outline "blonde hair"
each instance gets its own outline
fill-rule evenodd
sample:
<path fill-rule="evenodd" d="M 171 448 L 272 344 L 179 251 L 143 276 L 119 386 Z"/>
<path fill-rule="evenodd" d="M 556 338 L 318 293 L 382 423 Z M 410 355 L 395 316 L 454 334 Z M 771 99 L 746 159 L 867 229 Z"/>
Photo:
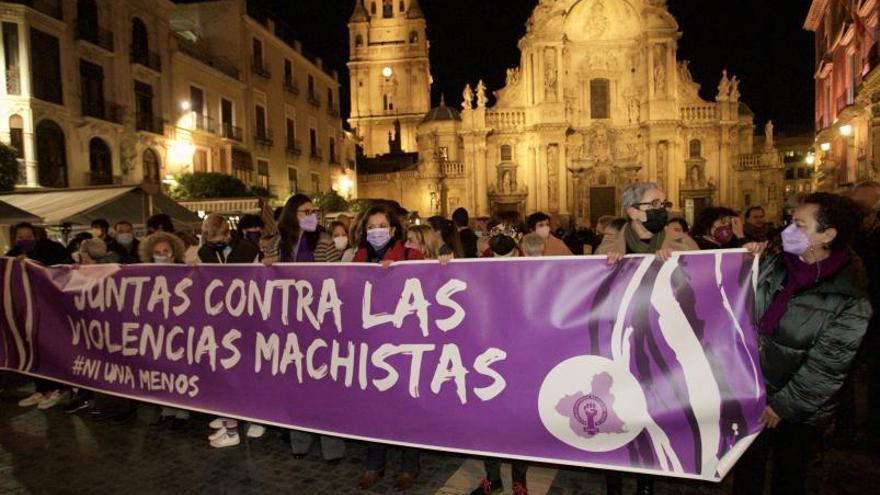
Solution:
<path fill-rule="evenodd" d="M 173 233 L 167 233 L 162 231 L 158 231 L 144 239 L 141 243 L 139 249 L 140 258 L 142 262 L 147 263 L 152 262 L 153 256 L 153 249 L 155 245 L 164 242 L 169 244 L 176 262 L 183 262 L 186 249 L 182 240 Z"/>
<path fill-rule="evenodd" d="M 439 243 L 440 235 L 429 225 L 423 224 L 410 227 L 407 232 L 407 237 L 413 236 L 418 243 L 425 259 L 439 259 Z"/>
<path fill-rule="evenodd" d="M 228 232 L 230 228 L 228 220 L 224 217 L 215 213 L 211 213 L 204 218 L 201 228 L 202 235 L 204 239 L 210 239 L 219 235 L 224 230 Z"/>
<path fill-rule="evenodd" d="M 536 233 L 533 232 L 524 236 L 521 241 L 520 246 L 525 256 L 542 256 L 546 245 L 546 240 Z"/>

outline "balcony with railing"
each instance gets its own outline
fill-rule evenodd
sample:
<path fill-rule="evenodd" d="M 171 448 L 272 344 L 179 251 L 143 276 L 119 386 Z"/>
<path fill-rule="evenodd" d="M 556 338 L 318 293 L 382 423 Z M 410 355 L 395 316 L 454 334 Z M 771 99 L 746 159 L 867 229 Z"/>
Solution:
<path fill-rule="evenodd" d="M 86 177 L 86 183 L 91 186 L 113 185 L 122 184 L 122 176 L 115 176 L 100 172 L 91 171 L 85 173 Z"/>
<path fill-rule="evenodd" d="M 777 168 L 781 170 L 784 164 L 780 154 L 770 151 L 771 152 L 744 154 L 740 154 L 737 158 L 736 164 L 734 168 L 738 171 L 742 171 L 763 170 Z"/>
<path fill-rule="evenodd" d="M 310 152 L 310 156 L 309 157 L 311 161 L 316 162 L 322 162 L 323 160 L 323 154 L 321 149 L 319 148 L 312 148 Z"/>
<path fill-rule="evenodd" d="M 242 141 L 242 128 L 228 123 L 221 123 L 221 137 L 237 141 Z"/>
<path fill-rule="evenodd" d="M 450 161 L 447 161 L 442 164 L 442 172 L 445 176 L 450 177 L 463 177 L 465 172 L 464 163 L 459 161 L 454 162 Z"/>
<path fill-rule="evenodd" d="M 680 116 L 682 121 L 709 121 L 718 119 L 717 106 L 714 104 L 705 104 L 703 105 L 686 105 L 680 107 Z"/>
<path fill-rule="evenodd" d="M 82 116 L 91 117 L 119 124 L 123 122 L 125 111 L 124 107 L 115 103 L 94 101 L 86 99 L 82 101 Z"/>
<path fill-rule="evenodd" d="M 524 111 L 487 111 L 486 116 L 487 125 L 488 124 L 494 127 L 513 127 L 525 125 L 526 121 L 526 115 Z"/>
<path fill-rule="evenodd" d="M 319 96 L 311 92 L 308 96 L 308 102 L 312 105 L 316 107 L 320 107 L 321 105 L 321 100 Z"/>
<path fill-rule="evenodd" d="M 301 144 L 299 140 L 294 138 L 288 137 L 286 143 L 286 151 L 289 155 L 296 156 L 300 156 L 302 153 L 302 149 Z"/>
<path fill-rule="evenodd" d="M 268 64 L 265 60 L 259 59 L 253 59 L 251 65 L 251 71 L 255 74 L 262 77 L 267 79 L 271 77 L 270 69 Z"/>
<path fill-rule="evenodd" d="M 75 39 L 82 40 L 99 47 L 109 52 L 114 52 L 114 36 L 112 31 L 99 27 L 76 23 L 75 28 Z"/>
<path fill-rule="evenodd" d="M 61 0 L 6 0 L 7 3 L 22 5 L 29 7 L 51 17 L 59 20 L 63 20 L 63 15 L 61 3 Z"/>
<path fill-rule="evenodd" d="M 130 45 L 130 62 L 133 64 L 137 64 L 157 72 L 162 72 L 161 56 L 157 53 L 140 46 Z"/>
<path fill-rule="evenodd" d="M 135 120 L 136 130 L 160 135 L 164 134 L 164 120 L 160 117 L 151 114 L 141 113 L 137 113 Z"/>
<path fill-rule="evenodd" d="M 207 115 L 199 113 L 193 112 L 192 115 L 192 120 L 194 129 L 200 131 L 215 134 L 217 131 L 215 120 Z"/>
<path fill-rule="evenodd" d="M 272 132 L 270 129 L 263 129 L 257 128 L 254 137 L 255 142 L 258 146 L 269 147 L 273 146 L 274 142 Z"/>
<path fill-rule="evenodd" d="M 285 91 L 293 95 L 299 95 L 300 91 L 296 80 L 292 78 L 285 78 L 284 87 Z"/>

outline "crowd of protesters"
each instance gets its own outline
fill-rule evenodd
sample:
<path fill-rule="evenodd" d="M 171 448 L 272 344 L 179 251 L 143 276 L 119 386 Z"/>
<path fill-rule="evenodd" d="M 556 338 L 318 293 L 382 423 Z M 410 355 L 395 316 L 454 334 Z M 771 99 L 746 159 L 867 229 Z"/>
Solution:
<path fill-rule="evenodd" d="M 440 264 L 458 258 L 602 255 L 613 265 L 629 254 L 653 254 L 664 263 L 678 251 L 743 248 L 761 257 L 754 314 L 767 393 L 767 405 L 760 418 L 766 430 L 744 455 L 734 470 L 734 494 L 763 494 L 768 462 L 772 462 L 772 493 L 806 493 L 804 473 L 829 431 L 834 442 L 880 447 L 876 380 L 880 366 L 880 320 L 872 309 L 880 304 L 880 183 L 866 182 L 839 193 L 796 194 L 786 202 L 783 225 L 770 225 L 765 209 L 755 205 L 741 213 L 719 205 L 701 210 L 691 226 L 683 218 L 670 216 L 672 204 L 657 183 L 634 183 L 623 192 L 621 217 L 603 216 L 594 225 L 564 228 L 546 213 L 536 212 L 524 218 L 517 212 L 502 212 L 493 217 L 470 218 L 466 210 L 458 209 L 448 218 L 437 216 L 413 223 L 408 211 L 393 201 L 378 201 L 363 213 L 341 217 L 327 226 L 321 225 L 321 213 L 307 195 L 295 194 L 275 213 L 271 227 L 260 215 L 244 215 L 234 226 L 224 217 L 213 213 L 205 216 L 200 237 L 177 231 L 168 215 L 153 215 L 146 224 L 147 236 L 137 240 L 132 222 L 95 220 L 89 231 L 76 235 L 66 247 L 45 237 L 38 228 L 24 222 L 13 229 L 14 246 L 6 255 L 25 258 L 47 265 L 109 263 L 221 263 L 379 263 L 385 266 L 407 260 L 437 260 Z M 100 420 L 126 423 L 135 419 L 138 403 L 65 388 L 47 380 L 36 380 L 36 392 L 20 401 L 19 406 L 48 409 L 61 404 L 69 414 L 90 413 Z M 289 437 L 294 457 L 305 457 L 316 440 L 327 463 L 337 463 L 346 453 L 343 439 L 292 430 Z M 369 490 L 386 473 L 388 445 L 369 444 L 365 469 L 357 484 Z M 419 449 L 404 447 L 393 484 L 403 491 L 416 485 L 420 470 Z M 211 420 L 210 445 L 219 449 L 240 444 L 239 423 L 230 417 Z M 500 459 L 485 459 L 485 477 L 473 495 L 501 492 Z M 188 411 L 164 407 L 153 426 L 178 429 L 190 421 Z M 527 494 L 527 462 L 513 461 L 513 491 L 517 495 Z M 606 476 L 608 494 L 622 494 L 623 476 L 610 473 Z M 638 475 L 636 482 L 639 495 L 654 493 L 652 477 Z M 249 438 L 262 437 L 266 427 L 250 422 L 242 432 Z M 867 414 L 856 407 L 857 397 L 867 397 Z"/>

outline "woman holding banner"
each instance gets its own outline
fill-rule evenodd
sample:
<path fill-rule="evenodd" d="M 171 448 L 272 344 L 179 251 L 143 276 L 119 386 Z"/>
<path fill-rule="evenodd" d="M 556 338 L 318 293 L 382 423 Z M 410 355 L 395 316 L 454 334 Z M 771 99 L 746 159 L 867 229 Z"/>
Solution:
<path fill-rule="evenodd" d="M 838 402 L 838 395 L 860 346 L 872 313 L 867 291 L 867 277 L 861 261 L 850 249 L 851 240 L 859 228 L 858 208 L 850 199 L 828 193 L 816 193 L 806 196 L 794 212 L 792 222 L 782 233 L 783 253 L 762 258 L 756 296 L 755 313 L 758 317 L 760 358 L 767 392 L 767 405 L 759 420 L 767 427 L 740 460 L 735 469 L 734 490 L 735 495 L 763 494 L 767 459 L 773 458 L 772 494 L 806 494 L 806 471 L 815 446 L 820 442 L 824 426 L 831 420 Z M 745 245 L 751 253 L 762 254 L 767 242 Z"/>
<path fill-rule="evenodd" d="M 303 194 L 296 194 L 287 200 L 278 221 L 278 235 L 274 237 L 267 247 L 265 260 L 268 265 L 274 262 L 315 262 L 315 249 L 316 249 L 321 236 L 318 230 L 318 215 L 319 211 L 314 205 L 309 197 Z"/>
<path fill-rule="evenodd" d="M 623 213 L 628 221 L 619 231 L 607 230 L 596 254 L 607 255 L 609 264 L 616 264 L 627 254 L 654 254 L 663 262 L 667 261 L 674 251 L 695 251 L 700 249 L 688 235 L 676 232 L 667 227 L 668 209 L 673 204 L 667 201 L 665 194 L 656 183 L 639 182 L 632 184 L 623 191 L 622 200 Z M 622 491 L 622 477 L 616 473 L 607 473 L 606 478 L 608 495 L 619 495 Z M 637 476 L 637 495 L 649 495 L 653 493 L 653 480 L 646 476 Z M 661 370 L 668 366 L 660 355 L 652 355 Z M 650 334 L 645 338 L 651 338 Z"/>
<path fill-rule="evenodd" d="M 199 262 L 206 264 L 247 263 L 259 263 L 260 255 L 258 248 L 245 238 L 239 237 L 233 240 L 231 235 L 231 231 L 228 221 L 220 215 L 212 213 L 205 218 L 202 224 L 202 234 L 203 244 L 198 251 Z M 235 446 L 240 443 L 237 420 L 229 418 L 216 418 L 209 425 L 216 430 L 209 438 L 210 446 L 217 448 Z M 265 433 L 265 427 L 254 423 L 248 423 L 246 434 L 248 438 L 259 438 Z"/>
<path fill-rule="evenodd" d="M 363 216 L 359 230 L 361 234 L 354 262 L 371 263 L 381 263 L 385 268 L 397 261 L 422 260 L 423 256 L 421 252 L 406 247 L 403 238 L 403 230 L 397 215 L 384 205 L 378 205 L 369 209 Z M 359 487 L 366 490 L 372 487 L 385 473 L 387 447 L 383 444 L 369 443 L 366 469 L 359 480 Z M 411 448 L 402 447 L 401 469 L 394 482 L 395 489 L 404 490 L 413 486 L 420 470 L 419 461 L 419 450 Z"/>
<path fill-rule="evenodd" d="M 12 236 L 15 244 L 4 256 L 14 257 L 23 262 L 27 259 L 38 262 L 47 266 L 66 263 L 68 260 L 68 256 L 63 245 L 46 238 L 44 235 L 40 235 L 35 227 L 28 223 L 21 223 L 14 226 L 12 230 Z M 29 407 L 36 406 L 41 410 L 49 409 L 57 405 L 62 399 L 61 387 L 57 383 L 42 379 L 35 379 L 36 392 L 18 402 L 19 407 Z"/>
<path fill-rule="evenodd" d="M 278 235 L 269 242 L 263 262 L 269 266 L 276 261 L 288 263 L 305 263 L 325 261 L 325 249 L 318 249 L 322 234 L 318 230 L 318 211 L 307 195 L 295 194 L 287 200 L 278 220 Z M 320 437 L 323 456 L 328 462 L 335 463 L 345 455 L 345 445 L 342 439 L 325 436 Z M 295 458 L 303 458 L 311 448 L 315 435 L 295 430 L 290 430 L 291 447 Z M 329 237 L 322 242 L 331 242 Z"/>
<path fill-rule="evenodd" d="M 668 259 L 673 251 L 694 251 L 700 249 L 690 236 L 673 232 L 667 228 L 668 209 L 673 203 L 666 201 L 666 195 L 657 184 L 640 182 L 631 185 L 624 190 L 622 197 L 623 212 L 629 222 L 618 232 L 607 232 L 595 254 L 607 255 L 610 263 L 614 264 L 627 254 L 656 254 L 662 261 Z"/>
<path fill-rule="evenodd" d="M 186 247 L 183 241 L 175 234 L 159 230 L 155 232 L 143 240 L 140 245 L 140 259 L 146 263 L 167 264 L 183 264 L 186 257 Z M 183 428 L 189 420 L 189 411 L 173 407 L 163 406 L 158 419 L 151 426 L 163 427 L 169 424 L 172 430 L 177 430 Z"/>

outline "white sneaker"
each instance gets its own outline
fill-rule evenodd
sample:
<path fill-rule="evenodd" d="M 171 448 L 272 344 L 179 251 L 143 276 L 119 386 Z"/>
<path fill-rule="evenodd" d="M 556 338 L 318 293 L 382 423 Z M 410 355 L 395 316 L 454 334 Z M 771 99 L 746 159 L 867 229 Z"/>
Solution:
<path fill-rule="evenodd" d="M 224 418 L 220 418 L 218 417 L 211 421 L 208 426 L 213 429 L 217 430 L 218 429 L 224 428 Z"/>
<path fill-rule="evenodd" d="M 219 439 L 226 435 L 227 435 L 227 431 L 225 428 L 221 427 L 216 431 L 208 437 L 209 441 L 214 441 Z"/>
<path fill-rule="evenodd" d="M 240 441 L 240 437 L 237 433 L 231 434 L 233 435 L 226 434 L 219 438 L 210 442 L 210 445 L 215 448 L 221 448 L 235 446 L 239 445 Z"/>
<path fill-rule="evenodd" d="M 55 390 L 44 396 L 44 399 L 39 402 L 36 409 L 42 410 L 46 410 L 52 408 L 60 402 L 62 398 L 62 394 L 60 390 Z"/>
<path fill-rule="evenodd" d="M 265 432 L 266 428 L 264 426 L 256 424 L 250 424 L 247 429 L 246 436 L 249 438 L 258 438 L 262 437 Z"/>
<path fill-rule="evenodd" d="M 23 407 L 29 407 L 37 405 L 42 401 L 43 401 L 45 397 L 42 393 L 35 393 L 23 399 L 18 402 L 18 406 Z"/>

